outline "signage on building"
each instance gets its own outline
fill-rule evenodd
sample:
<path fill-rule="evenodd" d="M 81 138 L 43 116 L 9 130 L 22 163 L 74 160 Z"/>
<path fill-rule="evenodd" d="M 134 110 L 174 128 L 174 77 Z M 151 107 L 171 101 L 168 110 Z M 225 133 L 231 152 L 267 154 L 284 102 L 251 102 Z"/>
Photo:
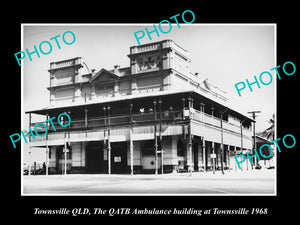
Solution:
<path fill-rule="evenodd" d="M 114 158 L 114 162 L 121 162 L 121 156 L 115 156 Z"/>

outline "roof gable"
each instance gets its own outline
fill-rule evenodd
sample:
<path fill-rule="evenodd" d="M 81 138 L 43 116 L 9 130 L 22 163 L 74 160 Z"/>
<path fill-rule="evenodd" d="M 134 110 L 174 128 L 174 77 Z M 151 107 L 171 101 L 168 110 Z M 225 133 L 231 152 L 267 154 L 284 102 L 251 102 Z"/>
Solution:
<path fill-rule="evenodd" d="M 103 68 L 95 74 L 89 81 L 89 83 L 93 83 L 104 82 L 111 81 L 115 80 L 119 78 L 119 76 Z"/>

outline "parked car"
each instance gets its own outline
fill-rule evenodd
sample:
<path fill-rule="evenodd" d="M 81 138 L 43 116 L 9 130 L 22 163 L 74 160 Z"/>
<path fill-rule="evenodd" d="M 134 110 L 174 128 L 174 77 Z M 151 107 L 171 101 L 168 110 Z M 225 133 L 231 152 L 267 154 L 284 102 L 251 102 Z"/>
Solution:
<path fill-rule="evenodd" d="M 39 163 L 34 164 L 36 165 L 34 169 L 34 165 L 31 165 L 30 168 L 30 174 L 33 175 L 40 175 L 45 173 L 44 171 L 43 164 Z M 23 175 L 28 175 L 29 173 L 29 164 L 25 163 L 23 163 Z"/>

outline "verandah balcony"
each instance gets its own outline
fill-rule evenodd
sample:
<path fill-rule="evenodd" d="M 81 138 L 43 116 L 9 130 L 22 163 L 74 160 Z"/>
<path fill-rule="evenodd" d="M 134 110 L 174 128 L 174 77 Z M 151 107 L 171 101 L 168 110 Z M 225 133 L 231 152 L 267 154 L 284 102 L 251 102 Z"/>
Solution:
<path fill-rule="evenodd" d="M 129 125 L 131 120 L 129 114 L 124 115 L 113 115 L 108 118 L 106 115 L 105 119 L 103 116 L 99 117 L 90 117 L 87 119 L 81 119 L 71 120 L 70 126 L 64 127 L 60 126 L 59 122 L 54 122 L 56 120 L 53 120 L 53 124 L 57 131 L 63 130 L 82 129 L 86 129 L 99 128 L 104 127 L 110 125 L 110 126 L 125 125 Z M 178 121 L 182 119 L 182 111 L 178 111 L 172 110 L 174 111 L 169 111 L 161 112 L 161 118 L 159 112 L 156 113 L 157 124 L 160 120 L 164 122 L 169 121 Z M 155 115 L 154 111 L 149 113 L 141 113 L 132 115 L 132 124 L 139 124 L 143 123 L 152 122 L 155 120 Z M 42 133 L 45 131 L 44 126 L 41 125 L 37 127 L 38 132 Z M 48 131 L 50 132 L 54 131 L 53 127 L 49 121 L 48 127 Z M 39 123 L 45 123 L 43 122 L 36 122 L 31 124 L 31 129 L 33 130 L 35 126 Z"/>
<path fill-rule="evenodd" d="M 62 131 L 83 130 L 99 128 L 103 128 L 108 125 L 108 121 L 111 127 L 123 126 L 127 126 L 131 123 L 131 118 L 129 114 L 123 115 L 115 115 L 108 117 L 104 118 L 103 116 L 99 117 L 91 117 L 84 119 L 76 119 L 72 120 L 69 126 L 65 127 L 60 126 L 58 122 L 54 120 L 53 121 L 56 131 Z M 196 110 L 190 110 L 194 113 L 191 113 L 191 120 L 207 126 L 213 129 L 220 129 L 221 125 L 220 117 L 218 118 L 200 111 Z M 162 111 L 161 114 L 158 112 L 156 113 L 157 125 L 161 120 L 162 124 L 175 122 L 182 122 L 182 110 L 169 110 L 165 111 Z M 145 113 L 132 114 L 132 124 L 135 126 L 141 126 L 144 124 L 148 124 L 154 125 L 155 116 L 154 112 L 149 112 Z M 229 131 L 235 133 L 239 135 L 241 127 L 223 120 L 223 131 Z M 243 134 L 247 136 L 251 137 L 251 130 L 243 127 Z M 41 125 L 37 127 L 37 131 L 42 135 L 45 131 L 44 127 Z M 48 128 L 49 133 L 55 132 L 49 121 Z M 34 130 L 35 125 L 42 122 L 38 122 L 34 123 L 31 123 L 31 129 Z"/>
<path fill-rule="evenodd" d="M 203 123 L 214 126 L 215 127 L 221 127 L 221 119 L 200 111 L 196 110 L 193 110 L 196 112 L 192 114 L 192 119 L 196 120 L 195 121 Z M 227 130 L 239 133 L 241 132 L 241 127 L 237 125 L 231 123 L 225 120 L 223 120 L 223 124 L 222 125 L 224 130 Z M 249 136 L 251 136 L 251 128 L 248 128 L 243 126 L 242 128 L 243 130 L 243 134 Z"/>

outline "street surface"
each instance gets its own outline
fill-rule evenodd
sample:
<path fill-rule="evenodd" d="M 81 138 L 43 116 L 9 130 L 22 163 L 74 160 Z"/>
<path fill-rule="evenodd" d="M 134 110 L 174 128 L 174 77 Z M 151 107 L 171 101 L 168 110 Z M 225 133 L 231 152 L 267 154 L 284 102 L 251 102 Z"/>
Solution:
<path fill-rule="evenodd" d="M 181 195 L 269 195 L 275 195 L 275 170 L 262 170 L 260 171 L 250 171 L 244 172 L 226 171 L 224 176 L 219 170 L 214 174 L 210 172 L 205 173 L 201 172 L 197 172 L 190 176 L 189 173 L 154 175 L 118 175 L 96 174 L 81 174 L 55 175 L 23 176 L 23 194 L 26 195 L 105 195 Z"/>

